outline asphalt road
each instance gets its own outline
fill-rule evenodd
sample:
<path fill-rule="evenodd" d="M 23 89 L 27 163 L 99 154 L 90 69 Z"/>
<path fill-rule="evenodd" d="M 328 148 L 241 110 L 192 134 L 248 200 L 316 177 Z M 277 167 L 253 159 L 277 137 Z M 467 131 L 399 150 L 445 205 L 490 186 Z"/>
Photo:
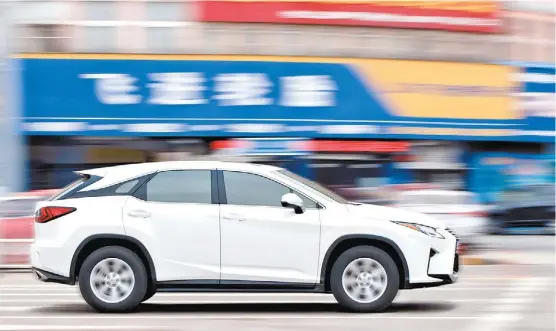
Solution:
<path fill-rule="evenodd" d="M 529 264 L 478 266 L 463 266 L 459 282 L 450 286 L 401 292 L 390 309 L 380 314 L 359 314 L 344 312 L 335 302 L 333 297 L 325 295 L 297 294 L 201 294 L 160 293 L 142 305 L 139 312 L 131 314 L 99 314 L 94 312 L 82 301 L 77 288 L 35 281 L 31 275 L 22 273 L 0 274 L 0 330 L 54 330 L 58 331 L 73 330 L 145 330 L 154 331 L 177 330 L 198 331 L 231 330 L 261 331 L 290 330 L 341 331 L 353 329 L 400 331 L 415 330 L 484 331 L 555 330 L 555 273 L 553 258 L 551 263 Z M 528 238 L 537 243 L 528 250 L 519 250 L 523 254 L 537 255 L 538 240 L 545 241 L 541 246 L 544 254 L 554 254 L 554 237 Z M 511 242 L 503 244 L 505 250 L 510 247 L 512 238 L 494 239 Z"/>

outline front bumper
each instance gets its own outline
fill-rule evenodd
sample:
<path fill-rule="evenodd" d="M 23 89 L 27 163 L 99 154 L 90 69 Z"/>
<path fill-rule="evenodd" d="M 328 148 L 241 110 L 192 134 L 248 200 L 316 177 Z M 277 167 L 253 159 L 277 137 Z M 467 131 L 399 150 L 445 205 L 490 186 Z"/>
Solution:
<path fill-rule="evenodd" d="M 405 289 L 411 289 L 433 287 L 440 286 L 455 283 L 459 279 L 460 261 L 459 253 L 455 253 L 452 272 L 447 274 L 428 274 L 429 277 L 434 278 L 439 280 L 435 282 L 411 283 L 406 284 Z"/>

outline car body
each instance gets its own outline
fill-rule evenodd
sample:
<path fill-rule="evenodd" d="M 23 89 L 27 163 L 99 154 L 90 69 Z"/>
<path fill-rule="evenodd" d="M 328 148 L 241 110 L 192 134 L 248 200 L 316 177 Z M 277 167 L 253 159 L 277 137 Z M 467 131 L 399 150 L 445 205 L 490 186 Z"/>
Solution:
<path fill-rule="evenodd" d="M 491 222 L 490 232 L 497 234 L 512 233 L 535 233 L 554 234 L 555 215 L 555 191 L 553 185 L 524 185 L 509 188 L 502 192 L 502 197 L 500 202 L 489 211 Z"/>
<path fill-rule="evenodd" d="M 453 230 L 464 245 L 472 245 L 477 244 L 481 236 L 485 234 L 487 229 L 488 223 L 487 213 L 488 207 L 478 203 L 473 193 L 465 191 L 430 189 L 421 189 L 402 192 L 399 194 L 395 207 L 415 211 L 433 216 L 444 223 L 448 227 Z"/>
<path fill-rule="evenodd" d="M 85 300 L 98 311 L 130 311 L 159 291 L 269 291 L 332 293 L 341 304 L 355 311 L 374 311 L 384 309 L 391 303 L 399 289 L 435 286 L 452 283 L 457 279 L 459 264 L 456 252 L 457 239 L 449 230 L 427 215 L 385 207 L 352 203 L 317 184 L 283 169 L 272 166 L 211 161 L 191 161 L 136 164 L 81 171 L 82 178 L 48 201 L 39 204 L 35 224 L 36 237 L 31 252 L 33 270 L 40 280 L 70 284 L 78 283 Z M 107 293 L 114 295 L 114 290 L 98 291 L 122 281 L 116 272 L 108 272 L 110 263 L 125 271 L 132 270 L 134 286 L 124 298 L 106 298 Z"/>

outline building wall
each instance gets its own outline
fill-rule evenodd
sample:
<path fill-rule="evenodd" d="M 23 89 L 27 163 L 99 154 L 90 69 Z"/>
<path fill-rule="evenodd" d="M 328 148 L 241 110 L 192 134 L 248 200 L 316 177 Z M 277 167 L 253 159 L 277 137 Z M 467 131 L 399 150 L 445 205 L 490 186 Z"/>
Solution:
<path fill-rule="evenodd" d="M 543 62 L 554 63 L 555 57 L 555 28 L 556 30 L 554 14 L 550 14 L 530 12 L 507 11 L 505 14 L 508 34 L 509 59 L 515 61 L 538 62 Z"/>
<path fill-rule="evenodd" d="M 376 58 L 399 58 L 489 62 L 511 60 L 545 62 L 554 62 L 554 35 L 555 23 L 554 14 L 523 12 L 520 6 L 518 12 L 511 6 L 502 13 L 506 32 L 510 34 L 479 34 L 444 31 L 335 26 L 225 23 L 196 23 L 196 7 L 193 1 L 96 0 L 92 1 L 75 0 L 51 2 L 26 2 L 25 11 L 30 18 L 21 20 L 19 25 L 18 52 L 142 53 L 295 55 Z"/>

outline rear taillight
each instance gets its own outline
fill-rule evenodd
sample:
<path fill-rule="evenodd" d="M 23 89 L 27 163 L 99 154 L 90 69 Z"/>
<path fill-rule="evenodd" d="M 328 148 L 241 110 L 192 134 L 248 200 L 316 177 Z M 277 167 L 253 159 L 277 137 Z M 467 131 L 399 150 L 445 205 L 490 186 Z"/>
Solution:
<path fill-rule="evenodd" d="M 35 216 L 35 223 L 45 223 L 73 212 L 77 209 L 76 208 L 68 207 L 61 207 L 52 206 L 40 208 L 37 212 Z"/>

